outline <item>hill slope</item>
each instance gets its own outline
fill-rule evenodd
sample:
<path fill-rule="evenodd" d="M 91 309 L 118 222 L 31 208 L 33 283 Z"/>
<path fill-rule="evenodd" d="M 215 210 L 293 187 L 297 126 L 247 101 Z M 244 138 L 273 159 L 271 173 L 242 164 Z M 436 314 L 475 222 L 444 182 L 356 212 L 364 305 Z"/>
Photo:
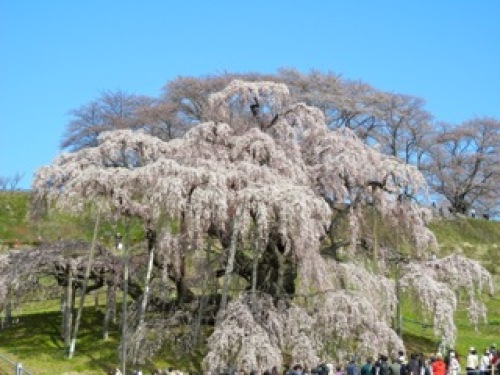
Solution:
<path fill-rule="evenodd" d="M 26 306 L 16 314 L 25 316 L 19 325 L 0 332 L 0 337 L 6 334 L 15 340 L 0 340 L 0 353 L 23 361 L 27 367 L 43 374 L 42 369 L 48 366 L 52 372 L 68 371 L 68 362 L 64 357 L 56 329 L 59 325 L 58 302 L 54 301 L 50 306 Z M 30 194 L 26 192 L 0 192 L 0 252 L 9 248 L 36 244 L 39 239 L 48 240 L 55 240 L 59 238 L 79 238 L 89 240 L 92 236 L 93 222 L 91 217 L 76 217 L 55 213 L 36 222 L 29 220 L 28 213 Z M 430 226 L 438 238 L 439 245 L 438 256 L 445 256 L 453 252 L 478 260 L 494 275 L 496 290 L 500 290 L 500 223 L 480 219 L 462 218 L 435 220 Z M 456 316 L 458 331 L 457 351 L 463 356 L 470 345 L 481 349 L 495 342 L 500 345 L 500 299 L 497 291 L 493 296 L 483 296 L 489 311 L 489 320 L 475 328 L 467 323 L 465 307 L 460 308 Z M 410 297 L 406 297 L 403 302 L 403 328 L 404 340 L 408 350 L 429 353 L 435 351 L 438 343 L 428 322 L 430 318 L 422 316 L 412 308 Z M 91 344 L 80 355 L 77 368 L 84 373 L 101 373 L 94 364 L 87 367 L 87 363 L 98 358 L 102 361 L 97 367 L 102 369 L 108 363 L 115 359 L 118 332 L 115 326 L 115 338 L 95 348 L 95 353 Z M 114 233 L 121 228 L 115 223 L 105 223 L 100 231 L 99 237 L 102 241 L 112 243 Z M 84 327 L 85 335 L 91 340 L 99 340 L 100 323 L 90 320 Z M 40 329 L 42 322 L 51 322 L 53 333 L 47 337 L 47 329 Z M 52 343 L 46 345 L 41 364 L 39 360 L 40 343 Z M 142 234 L 139 226 L 132 237 L 139 242 Z"/>

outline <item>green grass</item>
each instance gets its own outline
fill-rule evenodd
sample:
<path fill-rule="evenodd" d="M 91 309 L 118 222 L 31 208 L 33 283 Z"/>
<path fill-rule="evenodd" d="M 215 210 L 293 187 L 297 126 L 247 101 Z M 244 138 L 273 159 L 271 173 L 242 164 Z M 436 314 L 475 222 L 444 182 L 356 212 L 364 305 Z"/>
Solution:
<path fill-rule="evenodd" d="M 440 255 L 443 256 L 453 253 L 458 253 L 473 259 L 480 260 L 483 266 L 495 276 L 496 284 L 497 288 L 500 288 L 500 222 L 488 221 L 482 219 L 460 218 L 450 220 L 436 220 L 431 223 L 430 227 L 435 234 L 440 245 Z"/>
<path fill-rule="evenodd" d="M 40 375 L 49 374 L 105 374 L 108 370 L 120 367 L 118 348 L 121 336 L 120 327 L 116 324 L 109 324 L 109 340 L 103 340 L 103 323 L 105 307 L 105 291 L 101 291 L 99 295 L 97 307 L 92 294 L 86 296 L 77 342 L 75 354 L 72 359 L 68 359 L 64 343 L 60 336 L 62 319 L 59 299 L 49 299 L 33 300 L 22 303 L 20 307 L 13 312 L 13 319 L 19 321 L 5 330 L 0 330 L 0 354 L 16 362 L 21 362 L 25 368 L 34 374 Z M 166 346 L 152 362 L 139 366 L 127 365 L 127 369 L 140 367 L 145 374 L 156 368 L 174 367 L 186 371 L 201 373 L 200 363 L 204 355 L 203 346 L 189 354 Z M 116 297 L 118 318 L 122 310 L 122 294 L 118 293 Z M 10 368 L 0 359 L 0 375 L 2 375 L 2 369 L 11 375 Z M 75 309 L 73 318 L 77 317 Z M 78 305 L 79 296 L 75 301 Z"/>
<path fill-rule="evenodd" d="M 91 374 L 104 374 L 108 369 L 119 366 L 117 347 L 119 343 L 120 333 L 117 325 L 111 326 L 110 339 L 105 342 L 102 338 L 102 305 L 96 312 L 92 298 L 87 298 L 86 308 L 84 309 L 82 323 L 74 358 L 67 359 L 63 343 L 60 337 L 61 315 L 59 311 L 59 300 L 49 300 L 24 304 L 19 315 L 19 323 L 5 330 L 0 332 L 0 353 L 15 361 L 22 362 L 25 367 L 36 374 L 59 374 L 68 373 Z M 467 321 L 465 310 L 461 307 L 457 313 L 455 319 L 458 330 L 458 337 L 456 349 L 464 360 L 468 347 L 484 348 L 490 346 L 493 342 L 500 343 L 500 297 L 486 299 L 486 303 L 490 312 L 490 318 L 487 324 L 480 324 L 477 331 Z M 412 307 L 407 298 L 403 303 L 403 333 L 408 352 L 418 351 L 428 354 L 435 352 L 439 341 L 434 335 L 431 325 L 421 324 L 424 320 Z M 153 362 L 141 368 L 146 371 L 151 371 L 154 367 L 163 368 L 170 366 L 199 373 L 199 366 L 203 357 L 203 349 L 197 350 L 192 356 L 166 347 Z"/>
<path fill-rule="evenodd" d="M 30 192 L 0 191 L 0 251 L 10 248 L 36 244 L 41 241 L 54 241 L 60 239 L 80 239 L 91 241 L 95 222 L 95 217 L 90 208 L 83 214 L 76 216 L 50 209 L 50 215 L 43 215 L 37 220 L 30 220 L 29 210 L 31 197 Z M 102 218 L 98 233 L 99 241 L 110 247 L 114 247 L 115 234 L 119 231 L 124 237 L 125 229 L 124 221 L 116 222 L 108 218 Z M 130 225 L 130 241 L 132 245 L 139 243 L 144 239 L 144 229 L 142 223 L 136 219 L 132 219 Z"/>
<path fill-rule="evenodd" d="M 18 192 L 0 192 L 0 239 L 11 239 L 22 238 L 29 235 L 26 224 L 27 222 L 27 218 L 29 195 L 28 193 Z"/>
<path fill-rule="evenodd" d="M 462 368 L 466 368 L 464 361 L 468 352 L 468 347 L 473 346 L 480 351 L 488 347 L 493 343 L 500 344 L 500 297 L 486 299 L 489 318 L 487 322 L 481 322 L 476 328 L 468 322 L 464 306 L 460 307 L 455 316 L 455 323 L 457 327 L 457 340 L 455 348 L 459 356 Z M 416 313 L 412 308 L 408 300 L 403 305 L 403 338 L 409 352 L 422 352 L 429 355 L 436 352 L 439 343 L 439 339 L 435 337 L 432 326 L 428 324 L 422 324 L 422 322 L 428 323 L 433 321 L 431 317 L 426 320 Z"/>
<path fill-rule="evenodd" d="M 495 244 L 498 246 L 500 245 L 500 222 L 483 220 L 484 219 L 460 218 L 455 219 L 441 220 L 435 220 L 431 223 L 430 227 L 438 238 L 441 245 L 451 245 L 455 244 L 468 243 L 472 245 Z"/>
<path fill-rule="evenodd" d="M 120 335 L 117 325 L 110 327 L 110 340 L 102 340 L 102 305 L 99 313 L 94 310 L 92 298 L 88 297 L 74 359 L 67 359 L 63 343 L 60 337 L 61 315 L 57 299 L 26 303 L 16 313 L 20 323 L 0 332 L 0 354 L 21 363 L 35 374 L 104 374 L 109 367 L 118 367 L 118 347 Z M 456 314 L 455 319 L 458 330 L 457 350 L 463 360 L 469 346 L 474 346 L 481 350 L 495 342 L 500 345 L 500 268 L 500 223 L 478 219 L 463 218 L 451 220 L 435 220 L 430 226 L 436 235 L 440 244 L 438 255 L 443 256 L 456 252 L 478 260 L 495 276 L 497 291 L 493 298 L 484 297 L 489 313 L 489 324 L 480 324 L 477 330 L 468 323 L 463 305 Z M 50 241 L 59 238 L 80 238 L 89 240 L 92 236 L 94 218 L 90 213 L 77 217 L 55 212 L 37 222 L 30 221 L 28 215 L 29 193 L 0 192 L 0 249 L 14 246 L 16 239 L 24 243 L 34 242 L 40 237 Z M 421 323 L 424 319 L 413 309 L 407 299 L 403 303 L 403 330 L 405 344 L 409 352 L 415 351 L 427 353 L 435 352 L 438 342 L 431 327 Z M 184 370 L 199 373 L 199 365 L 203 356 L 203 347 L 190 356 L 166 347 L 153 363 L 144 366 L 142 370 L 151 370 L 153 366 L 165 368 L 171 365 Z M 123 224 L 105 220 L 98 234 L 101 241 L 111 246 L 115 232 L 125 233 Z M 132 222 L 131 243 L 137 243 L 143 239 L 143 229 L 140 222 Z M 381 223 L 376 229 L 381 232 L 378 239 L 385 239 L 384 228 Z M 0 375 L 6 371 L 12 372 L 0 360 Z"/>
<path fill-rule="evenodd" d="M 119 338 L 117 327 L 113 325 L 110 335 L 111 339 L 102 341 L 101 319 L 97 319 L 91 308 L 86 308 L 82 318 L 81 328 L 78 339 L 74 358 L 67 359 L 64 345 L 60 337 L 61 313 L 57 311 L 46 311 L 39 313 L 26 313 L 21 316 L 18 323 L 0 333 L 1 341 L 0 352 L 11 359 L 22 363 L 27 369 L 35 374 L 62 374 L 66 372 L 75 372 L 89 374 L 102 374 L 112 366 L 116 366 L 118 362 L 117 349 Z"/>
<path fill-rule="evenodd" d="M 456 350 L 461 356 L 461 362 L 465 357 L 469 347 L 473 346 L 482 351 L 493 343 L 500 344 L 500 295 L 498 291 L 500 287 L 500 222 L 488 221 L 482 219 L 458 218 L 446 220 L 436 220 L 431 223 L 430 227 L 436 235 L 439 245 L 439 256 L 445 256 L 455 252 L 477 260 L 492 273 L 495 287 L 494 296 L 481 296 L 488 309 L 488 323 L 481 322 L 477 328 L 468 322 L 465 305 L 461 303 L 455 315 L 455 323 L 458 329 L 457 336 Z M 409 348 L 428 353 L 435 351 L 439 341 L 434 335 L 432 327 L 420 324 L 424 319 L 415 310 L 406 298 L 403 302 L 403 322 L 404 340 Z"/>
<path fill-rule="evenodd" d="M 105 374 L 108 370 L 119 367 L 118 348 L 121 333 L 118 325 L 110 325 L 109 340 L 102 340 L 103 315 L 104 306 L 95 307 L 93 298 L 87 298 L 83 313 L 74 358 L 68 359 L 63 341 L 60 336 L 62 315 L 59 310 L 59 300 L 48 300 L 23 304 L 22 309 L 14 314 L 14 319 L 20 319 L 17 323 L 0 332 L 0 354 L 16 362 L 21 362 L 25 368 L 34 374 L 40 375 L 59 374 Z M 140 366 L 127 365 L 128 370 L 139 367 L 146 373 L 150 372 L 155 368 L 166 368 L 171 366 L 186 371 L 201 373 L 200 365 L 203 357 L 203 348 L 196 350 L 191 354 L 165 347 L 153 362 Z M 9 368 L 0 359 L 0 374 Z M 121 306 L 117 303 L 117 311 L 121 313 Z"/>

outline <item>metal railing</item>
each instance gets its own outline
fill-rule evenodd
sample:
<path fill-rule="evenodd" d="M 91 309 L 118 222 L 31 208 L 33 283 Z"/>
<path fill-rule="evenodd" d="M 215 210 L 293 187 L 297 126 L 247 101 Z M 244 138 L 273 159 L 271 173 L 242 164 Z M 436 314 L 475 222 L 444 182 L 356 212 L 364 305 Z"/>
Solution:
<path fill-rule="evenodd" d="M 0 362 L 6 363 L 12 372 L 11 374 L 16 375 L 33 375 L 31 372 L 23 368 L 22 363 L 15 362 L 8 358 L 0 354 Z M 1 371 L 3 371 L 1 366 L 0 365 L 0 373 L 2 373 Z"/>

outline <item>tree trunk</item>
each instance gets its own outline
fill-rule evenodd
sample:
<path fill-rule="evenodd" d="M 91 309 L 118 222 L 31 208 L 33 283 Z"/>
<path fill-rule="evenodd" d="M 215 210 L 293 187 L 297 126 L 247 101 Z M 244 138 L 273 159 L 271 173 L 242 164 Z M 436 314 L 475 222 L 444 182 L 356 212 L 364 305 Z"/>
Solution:
<path fill-rule="evenodd" d="M 150 282 L 153 266 L 154 254 L 154 250 L 156 246 L 156 232 L 148 227 L 147 235 L 148 241 L 148 246 L 149 256 L 145 282 L 144 292 L 138 316 L 138 327 L 142 326 L 144 322 L 144 316 L 146 312 L 150 289 Z"/>
<path fill-rule="evenodd" d="M 260 292 L 269 294 L 278 299 L 285 295 L 291 295 L 295 294 L 295 284 L 297 273 L 297 265 L 292 258 L 284 255 L 285 250 L 279 239 L 275 238 L 271 238 L 264 249 L 258 250 L 258 254 L 252 253 L 236 252 L 235 256 L 233 272 L 246 279 L 251 288 L 255 290 L 255 294 Z M 258 258 L 254 258 L 257 254 Z M 217 273 L 221 276 L 221 272 Z"/>
<path fill-rule="evenodd" d="M 73 284 L 73 265 L 70 263 L 68 263 L 67 268 L 67 275 L 66 298 L 64 317 L 65 326 L 64 331 L 64 340 L 65 346 L 69 349 L 71 338 L 72 323 L 73 317 L 72 315 L 73 311 L 74 291 Z"/>
<path fill-rule="evenodd" d="M 60 300 L 61 306 L 60 310 L 61 312 L 61 340 L 64 340 L 65 335 L 66 321 L 66 305 L 68 297 L 67 298 L 68 289 L 64 287 L 64 291 L 61 295 L 61 302 Z"/>
<path fill-rule="evenodd" d="M 96 290 L 93 292 L 94 296 L 94 308 L 96 312 L 99 308 L 99 294 L 97 290 Z"/>
<path fill-rule="evenodd" d="M 10 291 L 7 295 L 7 301 L 5 305 L 5 316 L 2 322 L 2 328 L 6 328 L 10 326 L 12 323 L 12 308 L 11 295 Z"/>
<path fill-rule="evenodd" d="M 11 295 L 9 295 L 8 300 L 5 307 L 5 318 L 6 326 L 9 327 L 12 323 L 12 306 Z"/>
<path fill-rule="evenodd" d="M 119 276 L 115 274 L 113 278 L 113 281 L 111 287 L 111 294 L 112 292 L 111 299 L 112 297 L 110 309 L 111 311 L 111 321 L 113 324 L 117 324 L 118 318 L 117 305 L 116 301 L 117 295 L 117 285 L 119 285 Z"/>
<path fill-rule="evenodd" d="M 461 195 L 455 196 L 451 201 L 452 208 L 453 208 L 455 212 L 460 214 L 467 215 L 468 210 L 469 206 L 465 200 L 465 196 L 463 194 Z"/>
<path fill-rule="evenodd" d="M 375 187 L 372 187 L 372 206 L 371 211 L 372 221 L 372 225 L 373 247 L 373 258 L 374 264 L 377 264 L 378 256 L 378 249 L 377 228 L 377 221 L 375 205 Z"/>
<path fill-rule="evenodd" d="M 202 319 L 205 309 L 207 300 L 207 296 L 208 280 L 212 272 L 205 272 L 205 276 L 203 280 L 202 287 L 202 294 L 200 299 L 197 317 L 193 331 L 193 345 L 196 346 L 200 335 Z M 207 239 L 205 258 L 206 264 L 206 270 L 210 270 L 210 266 L 211 262 L 210 254 L 212 245 L 212 239 L 209 235 Z"/>
<path fill-rule="evenodd" d="M 148 228 L 147 234 L 148 242 L 148 251 L 149 253 L 147 269 L 145 280 L 145 284 L 141 302 L 138 313 L 137 329 L 140 330 L 144 323 L 145 315 L 147 311 L 147 305 L 149 296 L 150 286 L 150 281 L 153 267 L 155 243 L 156 243 L 156 234 L 154 230 Z M 135 348 L 134 353 L 138 353 L 139 347 L 141 343 L 138 339 Z M 137 362 L 137 358 L 133 357 L 133 363 L 136 364 Z"/>
<path fill-rule="evenodd" d="M 237 210 L 234 220 L 233 225 L 228 260 L 225 271 L 223 288 L 221 300 L 220 310 L 225 310 L 227 303 L 229 288 L 234 267 L 235 254 L 236 254 L 238 236 L 239 232 L 240 210 Z"/>
<path fill-rule="evenodd" d="M 73 335 L 71 342 L 68 358 L 72 358 L 75 350 L 76 342 L 77 337 L 79 328 L 86 295 L 89 276 L 92 265 L 93 257 L 95 246 L 97 239 L 97 234 L 99 225 L 100 217 L 100 211 L 98 211 L 94 229 L 93 238 L 91 246 L 89 252 L 89 256 L 87 265 L 83 284 L 80 297 L 79 308 L 77 314 Z"/>
<path fill-rule="evenodd" d="M 396 264 L 396 273 L 395 277 L 396 297 L 397 301 L 396 310 L 396 319 L 395 317 L 396 323 L 395 321 L 396 331 L 397 335 L 402 339 L 402 324 L 401 303 L 401 292 L 400 271 L 400 267 L 399 260 Z"/>
<path fill-rule="evenodd" d="M 127 337 L 128 333 L 127 310 L 128 309 L 127 302 L 129 279 L 129 245 L 130 219 L 127 217 L 126 222 L 125 249 L 123 261 L 124 272 L 123 273 L 123 305 L 121 322 L 122 322 L 121 352 L 121 362 L 122 374 L 126 374 L 127 354 Z"/>
<path fill-rule="evenodd" d="M 145 288 L 143 296 L 141 303 L 141 308 L 140 308 L 138 320 L 139 320 L 138 325 L 142 325 L 144 321 L 144 317 L 146 313 L 147 309 L 147 305 L 149 296 L 150 288 L 150 281 L 152 272 L 153 264 L 154 249 L 151 249 L 149 256 L 149 258 L 146 276 L 145 283 Z"/>
<path fill-rule="evenodd" d="M 277 264 L 277 277 L 275 285 L 276 285 L 275 289 L 275 293 L 274 295 L 279 297 L 283 294 L 285 279 L 285 261 L 284 257 L 279 251 L 278 247 L 275 244 L 273 247 L 274 254 L 276 258 Z"/>
<path fill-rule="evenodd" d="M 106 340 L 109 338 L 109 324 L 113 317 L 113 313 L 116 309 L 115 290 L 115 286 L 108 284 L 106 292 L 106 307 L 104 316 L 103 333 L 103 339 Z"/>
<path fill-rule="evenodd" d="M 184 216 L 181 220 L 181 251 L 179 268 L 179 272 L 175 275 L 174 280 L 175 285 L 177 294 L 177 304 L 182 305 L 186 301 L 186 297 L 187 289 L 185 281 L 186 265 L 186 254 L 188 253 L 190 244 L 188 240 L 188 230 Z"/>
<path fill-rule="evenodd" d="M 64 288 L 64 291 L 61 296 L 61 300 L 60 302 L 61 306 L 60 309 L 62 318 L 61 321 L 61 327 L 60 336 L 63 341 L 65 338 L 66 318 L 67 295 L 67 288 Z"/>
<path fill-rule="evenodd" d="M 257 225 L 254 234 L 253 248 L 252 271 L 252 281 L 251 285 L 252 301 L 252 308 L 255 312 L 256 298 L 257 283 L 258 273 L 258 266 L 260 255 L 260 244 L 258 230 Z"/>

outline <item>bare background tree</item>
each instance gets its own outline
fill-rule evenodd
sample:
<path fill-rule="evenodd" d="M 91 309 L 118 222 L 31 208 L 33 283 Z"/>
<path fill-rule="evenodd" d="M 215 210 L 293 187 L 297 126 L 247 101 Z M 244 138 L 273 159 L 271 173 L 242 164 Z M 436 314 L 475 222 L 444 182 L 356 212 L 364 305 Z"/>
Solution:
<path fill-rule="evenodd" d="M 429 183 L 433 190 L 445 197 L 454 211 L 466 215 L 471 208 L 475 208 L 493 216 L 500 212 L 500 121 L 489 118 L 478 118 L 454 127 L 448 124 L 441 124 L 436 128 L 432 143 L 429 149 L 430 156 L 424 167 Z"/>
<path fill-rule="evenodd" d="M 153 106 L 154 101 L 152 98 L 130 94 L 119 90 L 117 91 L 107 91 L 102 93 L 99 98 L 77 109 L 70 111 L 72 118 L 68 125 L 65 133 L 61 142 L 61 148 L 76 151 L 86 147 L 95 147 L 97 144 L 97 138 L 101 132 L 120 129 L 135 129 L 145 125 L 142 119 L 138 115 L 138 110 L 143 107 Z"/>
<path fill-rule="evenodd" d="M 24 178 L 24 174 L 22 173 L 17 172 L 13 175 L 15 176 L 8 177 L 0 176 L 0 190 L 5 190 L 3 191 L 9 190 L 13 191 L 16 190 L 19 184 L 22 180 Z"/>

